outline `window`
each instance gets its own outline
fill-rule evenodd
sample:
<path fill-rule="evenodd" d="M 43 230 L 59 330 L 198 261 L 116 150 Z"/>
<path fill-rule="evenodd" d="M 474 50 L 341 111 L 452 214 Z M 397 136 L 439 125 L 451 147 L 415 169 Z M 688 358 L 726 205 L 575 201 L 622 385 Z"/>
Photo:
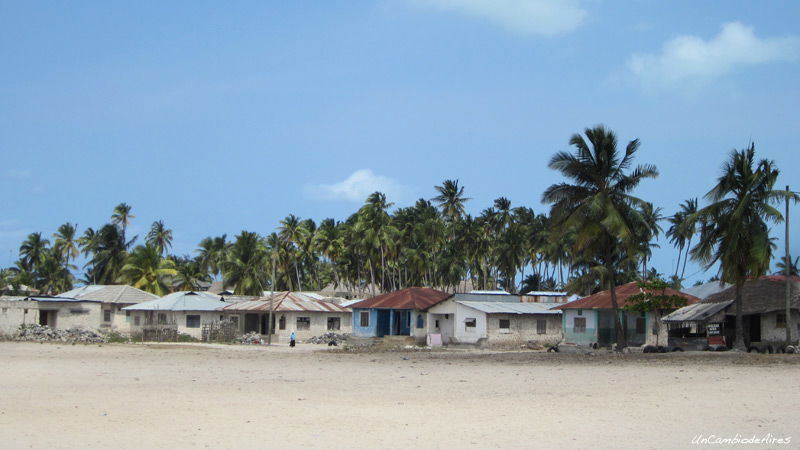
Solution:
<path fill-rule="evenodd" d="M 585 333 L 586 329 L 586 319 L 584 318 L 575 317 L 574 319 L 573 326 L 573 332 L 576 333 Z"/>
<path fill-rule="evenodd" d="M 24 314 L 28 314 L 28 309 L 26 309 L 28 308 L 24 309 Z"/>
<path fill-rule="evenodd" d="M 125 311 L 126 315 L 126 317 L 130 317 L 131 313 L 131 311 Z"/>
<path fill-rule="evenodd" d="M 186 318 L 186 327 L 189 328 L 199 328 L 200 326 L 200 315 L 187 315 Z"/>
<path fill-rule="evenodd" d="M 221 318 L 218 320 L 222 321 L 224 320 L 224 316 L 222 315 L 218 316 Z"/>
<path fill-rule="evenodd" d="M 282 315 L 279 320 L 279 330 L 285 330 L 286 328 L 286 317 Z"/>
<path fill-rule="evenodd" d="M 499 328 L 502 329 L 509 329 L 510 327 L 510 320 L 508 319 L 500 319 L 499 322 Z"/>
<path fill-rule="evenodd" d="M 580 316 L 582 316 L 582 310 L 580 309 L 577 310 L 577 315 Z"/>
<path fill-rule="evenodd" d="M 327 330 L 340 330 L 341 326 L 341 319 L 338 317 L 329 317 L 327 320 Z"/>
<path fill-rule="evenodd" d="M 539 319 L 538 321 L 537 319 L 537 334 L 546 334 L 547 332 L 547 320 L 543 319 Z"/>
<path fill-rule="evenodd" d="M 2 313 L 5 314 L 6 314 L 8 310 L 9 309 L 5 307 L 3 308 L 2 309 Z"/>
<path fill-rule="evenodd" d="M 135 315 L 137 316 L 134 316 L 134 324 L 135 326 L 139 326 L 141 322 L 141 317 L 139 315 Z"/>
<path fill-rule="evenodd" d="M 296 321 L 296 329 L 299 330 L 309 330 L 310 328 L 310 318 L 308 317 L 298 317 Z"/>
<path fill-rule="evenodd" d="M 434 325 L 436 329 L 439 329 L 440 327 L 438 318 L 436 321 L 435 319 L 435 325 Z"/>
<path fill-rule="evenodd" d="M 104 310 L 103 312 L 104 316 L 103 320 L 106 322 L 110 322 L 111 320 L 111 310 Z"/>
<path fill-rule="evenodd" d="M 369 312 L 367 311 L 364 311 L 360 312 L 360 327 L 369 327 Z"/>
<path fill-rule="evenodd" d="M 158 316 L 158 324 L 166 324 L 167 322 L 166 314 L 164 313 L 159 313 Z M 187 318 L 188 320 L 188 315 Z"/>
<path fill-rule="evenodd" d="M 474 318 L 466 318 L 465 321 L 465 327 L 467 330 L 468 331 L 473 331 L 469 329 L 474 329 L 476 326 L 476 319 Z"/>
<path fill-rule="evenodd" d="M 234 324 L 238 327 L 239 323 L 239 316 L 237 315 L 231 315 L 233 316 L 228 316 L 228 320 Z"/>
<path fill-rule="evenodd" d="M 646 319 L 643 317 L 639 317 L 637 318 L 636 319 L 636 326 L 635 333 L 638 334 L 644 334 L 646 330 Z"/>
<path fill-rule="evenodd" d="M 777 313 L 776 316 L 776 323 L 775 327 L 778 328 L 786 328 L 786 317 L 785 313 Z"/>
<path fill-rule="evenodd" d="M 424 319 L 422 315 L 420 313 L 417 317 L 416 328 L 420 329 L 424 328 Z"/>

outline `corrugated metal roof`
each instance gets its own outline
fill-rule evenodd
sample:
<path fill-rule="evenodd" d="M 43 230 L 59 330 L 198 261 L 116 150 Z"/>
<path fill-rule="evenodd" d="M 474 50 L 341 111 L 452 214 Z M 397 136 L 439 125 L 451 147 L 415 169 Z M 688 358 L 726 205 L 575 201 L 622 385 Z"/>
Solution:
<path fill-rule="evenodd" d="M 723 291 L 727 289 L 733 285 L 725 283 L 722 284 L 718 281 L 713 281 L 697 286 L 695 286 L 680 290 L 683 292 L 701 299 L 701 300 L 706 298 L 712 295 Z"/>
<path fill-rule="evenodd" d="M 158 299 L 140 303 L 122 308 L 123 310 L 174 311 L 215 311 L 229 304 L 221 300 L 223 297 L 205 292 L 182 291 L 169 294 Z"/>
<path fill-rule="evenodd" d="M 128 285 L 87 285 L 60 294 L 61 297 L 69 297 L 78 299 L 95 300 L 105 303 L 126 304 L 135 304 L 160 298 L 156 295 Z"/>
<path fill-rule="evenodd" d="M 611 309 L 612 307 L 610 291 L 605 290 L 583 298 L 558 306 L 557 309 Z M 617 303 L 620 308 L 624 307 L 628 298 L 641 292 L 641 289 L 636 282 L 632 282 L 616 287 Z M 663 292 L 667 295 L 677 295 L 687 299 L 688 304 L 698 303 L 700 299 L 691 295 L 669 288 Z"/>
<path fill-rule="evenodd" d="M 489 314 L 549 314 L 558 315 L 563 313 L 560 310 L 550 309 L 560 304 L 550 303 L 521 303 L 499 302 L 486 302 L 464 301 L 456 301 L 458 303 L 473 309 Z"/>
<path fill-rule="evenodd" d="M 456 301 L 464 301 L 487 302 L 503 302 L 520 303 L 520 297 L 515 295 L 480 294 L 472 293 L 455 293 L 453 299 Z"/>
<path fill-rule="evenodd" d="M 423 311 L 453 296 L 453 294 L 440 291 L 431 288 L 413 287 L 376 296 L 351 305 L 351 308 L 404 309 L 410 309 Z"/>
<path fill-rule="evenodd" d="M 521 295 L 530 296 L 566 296 L 570 295 L 566 292 L 548 291 L 531 291 L 523 294 Z"/>
<path fill-rule="evenodd" d="M 715 314 L 731 305 L 734 301 L 726 301 L 728 302 L 714 303 L 697 303 L 683 307 L 665 316 L 661 320 L 664 322 L 673 322 L 677 323 L 684 322 L 689 322 L 704 321 Z"/>
<path fill-rule="evenodd" d="M 490 295 L 511 295 L 511 294 L 503 290 L 472 290 L 467 293 L 471 294 Z"/>
<path fill-rule="evenodd" d="M 279 312 L 304 311 L 311 312 L 336 312 L 343 313 L 352 312 L 349 308 L 344 307 L 331 301 L 327 301 L 301 292 L 282 292 L 276 293 L 273 300 L 275 305 L 274 311 Z M 239 311 L 269 311 L 271 308 L 271 302 L 269 296 L 258 299 L 235 303 L 227 306 L 223 309 L 230 312 Z"/>
<path fill-rule="evenodd" d="M 82 302 L 101 303 L 100 301 L 96 300 L 77 299 L 68 297 L 54 296 L 30 296 L 23 299 L 28 300 L 40 302 Z"/>

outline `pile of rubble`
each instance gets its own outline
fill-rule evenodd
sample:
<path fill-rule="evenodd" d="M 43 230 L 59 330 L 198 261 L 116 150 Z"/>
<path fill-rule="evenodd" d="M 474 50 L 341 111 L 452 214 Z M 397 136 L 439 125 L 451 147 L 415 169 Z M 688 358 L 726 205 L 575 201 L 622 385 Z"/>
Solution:
<path fill-rule="evenodd" d="M 320 336 L 315 336 L 310 338 L 305 342 L 313 344 L 325 344 L 333 346 L 337 346 L 342 343 L 348 338 L 349 334 L 345 333 L 341 334 L 330 332 L 324 334 Z"/>
<path fill-rule="evenodd" d="M 260 334 L 254 331 L 252 331 L 240 337 L 237 341 L 243 344 L 262 344 L 262 338 Z"/>
<path fill-rule="evenodd" d="M 45 325 L 32 324 L 22 326 L 13 337 L 15 340 L 22 341 L 45 342 L 65 342 L 88 343 L 103 343 L 107 342 L 107 338 L 96 332 L 80 328 L 73 328 L 66 330 L 53 329 Z"/>

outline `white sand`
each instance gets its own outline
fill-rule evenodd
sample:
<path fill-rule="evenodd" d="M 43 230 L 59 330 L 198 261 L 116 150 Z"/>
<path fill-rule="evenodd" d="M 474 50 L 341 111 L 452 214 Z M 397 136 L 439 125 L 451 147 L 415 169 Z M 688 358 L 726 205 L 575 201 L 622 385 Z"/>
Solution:
<path fill-rule="evenodd" d="M 0 448 L 436 448 L 690 448 L 695 434 L 793 437 L 792 445 L 740 446 L 736 448 L 797 448 L 800 443 L 800 391 L 797 386 L 800 355 L 751 355 L 711 354 L 588 356 L 556 354 L 467 352 L 330 354 L 325 347 L 301 344 L 298 348 L 249 346 L 161 345 L 75 345 L 0 343 Z"/>

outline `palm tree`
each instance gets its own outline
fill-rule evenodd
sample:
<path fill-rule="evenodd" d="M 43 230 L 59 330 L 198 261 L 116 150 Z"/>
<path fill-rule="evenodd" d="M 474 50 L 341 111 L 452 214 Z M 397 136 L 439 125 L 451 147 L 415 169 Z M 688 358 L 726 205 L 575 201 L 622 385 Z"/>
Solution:
<path fill-rule="evenodd" d="M 736 330 L 734 348 L 745 350 L 742 309 L 742 289 L 747 279 L 760 277 L 767 272 L 771 260 L 772 248 L 767 221 L 778 223 L 783 221 L 780 211 L 770 205 L 788 197 L 796 202 L 800 198 L 795 194 L 772 189 L 780 172 L 771 160 L 762 159 L 756 164 L 754 143 L 745 150 L 731 152 L 729 160 L 724 163 L 717 184 L 704 196 L 712 203 L 694 214 L 702 222 L 699 243 L 691 251 L 691 255 L 707 269 L 720 262 L 719 274 L 722 281 L 735 285 Z"/>
<path fill-rule="evenodd" d="M 63 263 L 61 254 L 50 248 L 45 250 L 34 274 L 35 282 L 35 287 L 44 293 L 51 295 L 72 289 L 74 278 L 69 270 L 75 266 Z"/>
<path fill-rule="evenodd" d="M 129 225 L 131 219 L 136 217 L 130 213 L 132 208 L 131 206 L 123 202 L 118 205 L 114 208 L 113 213 L 111 217 L 112 221 L 112 224 L 117 225 L 121 227 L 123 242 L 125 239 L 126 230 L 128 223 Z"/>
<path fill-rule="evenodd" d="M 341 283 L 339 273 L 337 269 L 337 262 L 343 251 L 344 244 L 343 239 L 339 234 L 334 220 L 329 218 L 322 221 L 314 236 L 314 245 L 324 257 L 328 258 L 334 277 L 334 285 L 338 287 Z"/>
<path fill-rule="evenodd" d="M 800 257 L 796 257 L 794 261 L 790 264 L 789 268 L 790 276 L 798 276 L 800 273 Z M 776 265 L 776 275 L 786 275 L 786 258 L 782 258 Z"/>
<path fill-rule="evenodd" d="M 128 250 L 133 244 L 136 239 L 135 237 L 129 241 L 125 241 L 120 229 L 116 226 L 111 224 L 106 224 L 100 230 L 95 233 L 92 254 L 92 258 L 88 261 L 86 265 L 91 267 L 86 274 L 86 278 L 96 284 L 114 284 L 118 282 L 119 275 L 122 268 L 125 264 Z"/>
<path fill-rule="evenodd" d="M 198 258 L 201 268 L 208 273 L 216 276 L 220 274 L 222 265 L 227 259 L 231 243 L 226 242 L 227 234 L 216 237 L 208 237 L 203 239 L 200 243 L 196 252 L 198 252 Z M 224 285 L 224 275 L 223 280 Z"/>
<path fill-rule="evenodd" d="M 257 233 L 242 231 L 237 237 L 230 250 L 229 257 L 222 265 L 222 270 L 227 284 L 235 287 L 235 295 L 242 295 L 261 296 L 267 284 L 267 252 L 264 244 Z"/>
<path fill-rule="evenodd" d="M 43 261 L 46 252 L 50 243 L 49 240 L 42 238 L 42 233 L 36 232 L 28 235 L 26 239 L 21 245 L 19 250 L 22 266 L 25 270 L 31 271 L 35 271 L 36 267 Z"/>
<path fill-rule="evenodd" d="M 462 218 L 465 213 L 464 203 L 472 199 L 464 197 L 464 187 L 458 187 L 458 180 L 443 180 L 442 186 L 436 186 L 434 187 L 439 194 L 431 200 L 437 202 L 437 206 L 441 209 L 442 214 L 450 221 L 456 221 Z"/>
<path fill-rule="evenodd" d="M 173 279 L 172 288 L 178 290 L 190 290 L 192 291 L 199 290 L 201 282 L 210 282 L 211 278 L 206 271 L 203 270 L 200 263 L 197 259 L 193 259 L 188 256 L 178 257 L 172 256 L 168 258 L 172 260 L 175 266 L 176 273 Z"/>
<path fill-rule="evenodd" d="M 140 289 L 162 296 L 169 292 L 169 287 L 167 281 L 176 275 L 175 264 L 172 260 L 162 258 L 157 248 L 148 244 L 138 246 L 128 255 L 126 263 L 121 269 L 118 281 L 130 284 L 134 287 Z"/>
<path fill-rule="evenodd" d="M 680 210 L 674 215 L 668 219 L 671 225 L 665 234 L 669 239 L 679 250 L 679 255 L 675 270 L 674 277 L 679 279 L 683 279 L 692 239 L 696 232 L 696 228 L 697 216 L 695 215 L 698 206 L 697 199 L 695 198 L 684 201 L 680 206 Z M 681 256 L 685 247 L 686 251 L 683 257 L 683 268 L 681 271 L 681 276 L 678 278 L 678 271 L 681 265 Z"/>
<path fill-rule="evenodd" d="M 171 247 L 172 239 L 172 230 L 166 228 L 163 221 L 154 221 L 146 237 L 146 243 L 158 250 L 159 254 L 163 257 L 164 251 Z"/>
<path fill-rule="evenodd" d="M 293 249 L 292 252 L 298 290 L 302 291 L 302 283 L 300 275 L 300 271 L 298 265 L 298 251 L 300 243 L 304 242 L 308 233 L 298 217 L 291 214 L 281 221 L 278 234 L 278 236 L 286 246 Z"/>
<path fill-rule="evenodd" d="M 575 153 L 559 152 L 550 160 L 549 167 L 560 172 L 575 184 L 560 183 L 549 186 L 543 195 L 543 202 L 552 204 L 551 215 L 555 229 L 560 232 L 573 231 L 576 235 L 572 251 L 576 256 L 596 262 L 596 266 L 611 294 L 618 347 L 624 348 L 628 343 L 621 323 L 616 291 L 616 275 L 621 263 L 628 255 L 635 254 L 642 237 L 636 232 L 647 227 L 640 210 L 646 202 L 630 194 L 644 178 L 655 178 L 659 173 L 654 165 L 641 165 L 626 174 L 640 145 L 638 139 L 628 142 L 623 156 L 618 152 L 616 135 L 602 126 L 584 130 L 588 142 L 579 134 L 572 135 L 570 142 L 576 149 Z"/>
<path fill-rule="evenodd" d="M 69 223 L 65 223 L 58 228 L 57 232 L 53 234 L 54 241 L 54 249 L 59 256 L 64 262 L 65 266 L 69 265 L 69 261 L 78 257 L 79 253 L 79 241 L 76 237 L 76 226 Z"/>

